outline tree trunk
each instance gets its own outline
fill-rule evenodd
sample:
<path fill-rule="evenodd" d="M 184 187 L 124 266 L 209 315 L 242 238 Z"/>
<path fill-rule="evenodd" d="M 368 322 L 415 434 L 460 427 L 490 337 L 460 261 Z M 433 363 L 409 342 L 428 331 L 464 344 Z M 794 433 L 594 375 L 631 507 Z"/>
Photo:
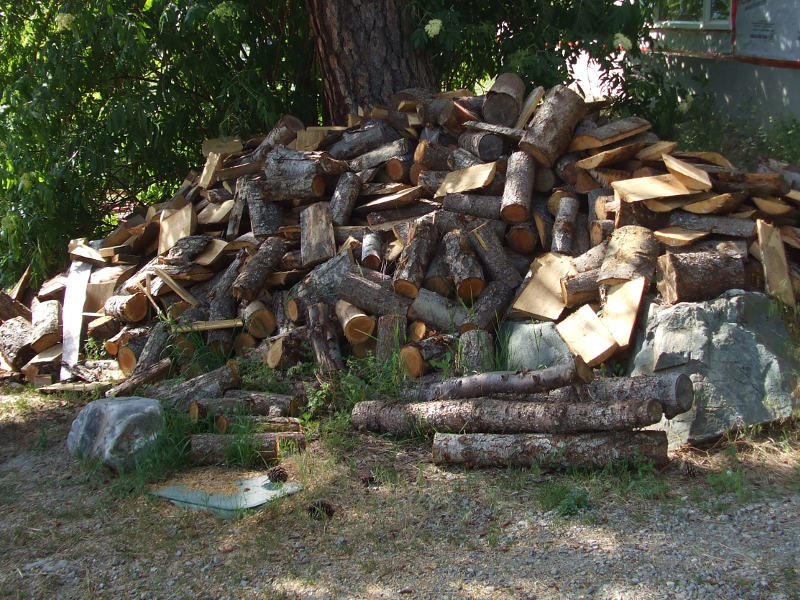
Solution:
<path fill-rule="evenodd" d="M 305 434 L 296 432 L 286 432 L 284 433 L 259 433 L 240 436 L 221 434 L 196 434 L 191 436 L 189 459 L 192 464 L 199 465 L 206 465 L 223 463 L 230 459 L 235 459 L 235 444 L 243 444 L 266 464 L 279 459 L 281 446 L 290 446 L 305 448 L 306 444 Z"/>
<path fill-rule="evenodd" d="M 550 468 L 591 467 L 602 467 L 612 462 L 650 459 L 659 468 L 668 462 L 666 433 L 659 431 L 641 431 L 637 432 L 620 432 L 553 435 L 549 434 L 520 434 L 512 435 L 490 434 L 435 434 L 433 444 L 433 459 L 435 464 L 461 464 L 471 467 L 502 467 L 513 466 L 529 469 L 533 463 Z"/>
<path fill-rule="evenodd" d="M 405 88 L 417 87 L 435 89 L 439 80 L 428 63 L 411 50 L 410 43 L 401 22 L 401 13 L 408 0 L 336 0 L 324 2 L 320 0 L 305 0 L 315 38 L 316 52 L 323 82 L 325 122 L 345 124 L 349 113 L 357 113 L 357 108 L 386 103 L 394 93 Z"/>

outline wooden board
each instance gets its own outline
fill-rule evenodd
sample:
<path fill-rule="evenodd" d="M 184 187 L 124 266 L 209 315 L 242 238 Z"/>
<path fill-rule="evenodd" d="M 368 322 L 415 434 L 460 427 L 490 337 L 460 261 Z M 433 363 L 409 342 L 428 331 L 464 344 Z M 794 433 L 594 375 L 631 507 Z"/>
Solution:
<path fill-rule="evenodd" d="M 790 277 L 783 243 L 781 239 L 780 230 L 776 227 L 760 219 L 755 222 L 761 259 L 765 277 L 765 285 L 767 293 L 776 297 L 789 306 L 795 307 L 795 300 Z"/>
<path fill-rule="evenodd" d="M 636 202 L 640 201 L 690 195 L 694 192 L 686 187 L 671 174 L 630 179 L 611 183 L 611 187 L 615 190 L 615 196 L 626 202 Z"/>
<path fill-rule="evenodd" d="M 398 192 L 382 196 L 356 207 L 355 211 L 360 214 L 365 214 L 376 211 L 386 210 L 400 208 L 412 205 L 419 200 L 423 192 L 422 186 L 416 186 L 414 187 L 409 187 Z"/>
<path fill-rule="evenodd" d="M 638 117 L 628 117 L 607 124 L 585 133 L 575 136 L 567 151 L 573 151 L 597 148 L 608 145 L 633 136 L 651 128 L 651 124 L 647 121 Z"/>
<path fill-rule="evenodd" d="M 612 335 L 620 349 L 624 349 L 629 346 L 646 284 L 645 278 L 639 278 L 626 282 L 611 286 L 608 290 L 602 312 L 601 321 Z"/>
<path fill-rule="evenodd" d="M 164 211 L 161 218 L 159 238 L 158 253 L 163 254 L 167 252 L 180 239 L 192 235 L 195 231 L 197 224 L 197 219 L 193 204 L 188 204 L 183 207 L 171 213 Z"/>
<path fill-rule="evenodd" d="M 689 163 L 664 153 L 662 158 L 666 167 L 675 178 L 686 187 L 692 190 L 701 191 L 710 191 L 712 184 L 709 175 L 704 171 Z"/>
<path fill-rule="evenodd" d="M 681 247 L 692 243 L 709 235 L 709 232 L 691 230 L 680 227 L 669 227 L 654 232 L 655 238 L 667 246 L 674 247 Z"/>
<path fill-rule="evenodd" d="M 225 251 L 231 243 L 219 239 L 215 239 L 210 241 L 202 253 L 195 258 L 195 264 L 205 267 L 213 264 Z"/>
<path fill-rule="evenodd" d="M 677 142 L 667 141 L 659 141 L 640 150 L 635 157 L 640 160 L 648 162 L 662 161 L 662 154 L 671 154 L 677 147 Z"/>
<path fill-rule="evenodd" d="M 81 335 L 83 327 L 83 308 L 86 298 L 86 292 L 92 269 L 92 265 L 81 261 L 72 261 L 68 272 L 62 312 L 62 361 L 69 366 L 74 366 L 78 361 L 81 343 Z M 72 374 L 67 368 L 61 367 L 59 379 L 63 380 L 71 378 Z"/>
<path fill-rule="evenodd" d="M 598 365 L 613 355 L 618 350 L 618 345 L 613 336 L 589 305 L 584 305 L 556 326 L 556 330 L 568 346 L 573 354 L 579 357 L 590 367 Z"/>
<path fill-rule="evenodd" d="M 206 157 L 206 162 L 202 173 L 198 182 L 198 186 L 205 189 L 214 185 L 217 181 L 216 172 L 222 167 L 223 157 L 221 153 L 211 151 Z"/>
<path fill-rule="evenodd" d="M 511 307 L 516 311 L 542 320 L 558 320 L 565 307 L 561 291 L 561 279 L 575 272 L 570 256 L 547 253 L 533 260 L 531 267 L 531 278 Z"/>
<path fill-rule="evenodd" d="M 435 195 L 438 198 L 450 193 L 463 193 L 482 188 L 491 183 L 494 178 L 496 172 L 497 166 L 496 162 L 492 162 L 473 166 L 449 173 L 445 178 Z"/>

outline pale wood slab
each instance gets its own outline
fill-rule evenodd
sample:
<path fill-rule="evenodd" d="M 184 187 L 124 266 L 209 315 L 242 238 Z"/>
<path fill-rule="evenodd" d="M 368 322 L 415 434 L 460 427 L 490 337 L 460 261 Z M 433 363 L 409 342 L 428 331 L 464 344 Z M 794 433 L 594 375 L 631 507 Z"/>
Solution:
<path fill-rule="evenodd" d="M 225 251 L 231 243 L 219 239 L 215 239 L 210 241 L 202 253 L 195 258 L 195 264 L 205 267 L 209 266 L 216 262 Z"/>
<path fill-rule="evenodd" d="M 671 174 L 686 187 L 692 190 L 703 191 L 708 191 L 713 187 L 708 173 L 687 162 L 664 153 L 662 157 L 665 165 Z"/>
<path fill-rule="evenodd" d="M 521 109 L 519 117 L 514 127 L 516 129 L 524 129 L 527 125 L 541 100 L 544 96 L 545 90 L 543 86 L 538 86 L 531 91 L 526 98 Z"/>
<path fill-rule="evenodd" d="M 679 181 L 671 174 L 645 177 L 612 182 L 611 186 L 615 191 L 615 196 L 626 202 L 635 202 L 653 199 L 659 199 L 680 196 L 688 196 L 694 193 Z"/>
<path fill-rule="evenodd" d="M 651 124 L 647 121 L 638 117 L 627 117 L 597 128 L 591 131 L 580 134 L 574 137 L 567 151 L 575 151 L 602 147 L 636 135 L 651 128 Z"/>
<path fill-rule="evenodd" d="M 589 305 L 585 305 L 556 326 L 556 330 L 569 347 L 571 352 L 582 359 L 590 367 L 598 365 L 614 354 L 619 347 L 613 336 Z"/>
<path fill-rule="evenodd" d="M 494 178 L 496 172 L 497 166 L 496 162 L 492 162 L 473 166 L 449 173 L 445 178 L 435 195 L 436 198 L 452 193 L 463 193 L 482 188 L 491 183 Z"/>
<path fill-rule="evenodd" d="M 668 227 L 654 232 L 655 237 L 664 244 L 671 247 L 681 247 L 708 236 L 709 232 L 691 230 L 680 227 Z"/>
<path fill-rule="evenodd" d="M 795 208 L 782 200 L 778 197 L 764 197 L 752 196 L 751 200 L 761 212 L 771 216 L 782 216 L 791 213 Z"/>
<path fill-rule="evenodd" d="M 612 335 L 620 349 L 624 349 L 629 346 L 646 284 L 646 279 L 642 277 L 626 282 L 612 286 L 608 290 L 602 314 L 601 321 Z"/>
<path fill-rule="evenodd" d="M 765 283 L 767 293 L 776 297 L 789 306 L 795 306 L 795 300 L 790 277 L 783 243 L 781 239 L 780 230 L 776 227 L 760 219 L 755 222 L 762 264 L 765 276 Z"/>
<path fill-rule="evenodd" d="M 698 152 L 671 152 L 672 156 L 681 159 L 693 159 L 702 161 L 714 165 L 730 169 L 734 168 L 733 167 L 729 160 L 719 153 L 706 151 L 700 151 Z"/>
<path fill-rule="evenodd" d="M 211 151 L 206 157 L 206 162 L 202 173 L 198 181 L 198 186 L 204 189 L 213 186 L 217 181 L 216 173 L 222 166 L 224 155 L 218 152 Z"/>
<path fill-rule="evenodd" d="M 70 266 L 67 277 L 62 313 L 62 361 L 69 366 L 74 366 L 78 362 L 83 321 L 83 308 L 86 298 L 86 293 L 93 265 L 82 261 L 73 261 Z M 72 375 L 68 368 L 61 367 L 59 379 L 71 379 Z"/>
<path fill-rule="evenodd" d="M 547 253 L 533 260 L 531 267 L 531 277 L 527 285 L 514 302 L 512 308 L 517 312 L 545 320 L 558 320 L 565 307 L 561 291 L 561 279 L 575 272 L 570 256 Z"/>
<path fill-rule="evenodd" d="M 235 200 L 231 199 L 218 204 L 211 203 L 201 210 L 197 217 L 197 222 L 202 225 L 212 225 L 226 223 L 235 204 Z"/>
<path fill-rule="evenodd" d="M 682 208 L 688 212 L 696 214 L 727 214 L 738 208 L 745 199 L 745 195 L 740 193 L 725 193 L 721 194 L 715 194 L 697 201 L 686 204 Z"/>
<path fill-rule="evenodd" d="M 234 154 L 242 151 L 243 147 L 241 139 L 237 138 L 213 138 L 204 140 L 202 144 L 202 153 L 206 158 L 212 152 L 220 154 Z"/>
<path fill-rule="evenodd" d="M 638 152 L 644 148 L 645 142 L 637 142 L 635 143 L 627 144 L 599 152 L 576 162 L 576 166 L 585 169 L 593 169 L 607 165 L 609 165 L 627 160 L 635 156 Z"/>
<path fill-rule="evenodd" d="M 161 216 L 158 251 L 159 254 L 164 254 L 180 239 L 194 234 L 197 224 L 197 218 L 193 204 L 188 204 L 173 212 L 171 211 L 164 211 Z"/>
<path fill-rule="evenodd" d="M 637 153 L 635 157 L 640 160 L 648 162 L 661 162 L 663 154 L 672 154 L 677 147 L 677 142 L 667 141 L 659 141 L 644 148 Z"/>
<path fill-rule="evenodd" d="M 416 186 L 407 188 L 392 194 L 382 196 L 356 207 L 355 211 L 361 214 L 365 214 L 376 211 L 400 208 L 412 205 L 418 201 L 424 191 L 422 186 Z"/>

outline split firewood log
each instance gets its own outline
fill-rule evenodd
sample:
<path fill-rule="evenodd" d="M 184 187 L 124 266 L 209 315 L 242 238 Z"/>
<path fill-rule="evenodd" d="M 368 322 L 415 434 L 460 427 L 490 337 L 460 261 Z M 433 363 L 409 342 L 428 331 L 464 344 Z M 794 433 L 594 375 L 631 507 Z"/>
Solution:
<path fill-rule="evenodd" d="M 375 318 L 368 315 L 358 308 L 350 303 L 343 300 L 338 300 L 335 306 L 335 310 L 337 318 L 348 341 L 352 344 L 357 344 L 365 342 L 371 337 L 376 325 Z"/>
<path fill-rule="evenodd" d="M 427 266 L 432 258 L 439 240 L 436 227 L 431 219 L 422 218 L 412 222 L 409 231 L 409 239 L 399 258 L 393 278 L 393 288 L 398 294 L 411 298 L 416 297 L 422 284 Z"/>
<path fill-rule="evenodd" d="M 358 128 L 345 131 L 340 139 L 327 150 L 331 156 L 337 159 L 348 160 L 364 154 L 399 138 L 400 134 L 386 122 L 381 120 L 372 120 Z"/>
<path fill-rule="evenodd" d="M 666 433 L 661 431 L 642 431 L 636 432 L 619 431 L 603 433 L 596 432 L 577 434 L 451 434 L 435 433 L 433 444 L 433 459 L 436 464 L 462 464 L 473 468 L 504 467 L 514 466 L 526 468 L 535 463 L 551 468 L 598 467 L 621 461 L 631 462 L 643 459 L 651 460 L 658 468 L 668 463 Z"/>
<path fill-rule="evenodd" d="M 341 175 L 331 198 L 330 205 L 331 220 L 335 226 L 347 225 L 356 202 L 361 190 L 361 180 L 355 173 L 347 172 Z"/>
<path fill-rule="evenodd" d="M 343 370 L 344 365 L 330 305 L 321 302 L 308 306 L 307 315 L 308 337 L 321 372 L 328 373 Z"/>
<path fill-rule="evenodd" d="M 29 321 L 21 316 L 11 318 L 0 324 L 0 353 L 8 365 L 17 372 L 30 360 L 37 354 L 33 349 L 30 344 L 33 329 Z"/>
<path fill-rule="evenodd" d="M 231 286 L 231 292 L 234 298 L 252 301 L 257 297 L 262 290 L 269 275 L 287 251 L 286 244 L 282 238 L 272 237 L 263 241 L 256 252 L 247 262 L 235 278 Z"/>
<path fill-rule="evenodd" d="M 373 315 L 399 314 L 406 315 L 413 300 L 395 293 L 392 283 L 392 278 L 379 272 L 368 269 L 354 269 L 345 273 L 338 288 L 338 297 L 362 309 L 365 313 Z"/>
<path fill-rule="evenodd" d="M 31 347 L 34 351 L 37 354 L 60 342 L 62 335 L 61 304 L 58 300 L 40 301 L 34 298 L 32 305 L 32 332 L 30 342 Z"/>
<path fill-rule="evenodd" d="M 728 289 L 744 289 L 748 287 L 746 277 L 745 262 L 742 257 L 733 256 L 711 251 L 674 254 L 669 252 L 657 258 L 656 271 L 657 287 L 667 305 L 679 302 L 696 301 L 714 298 Z"/>
<path fill-rule="evenodd" d="M 519 223 L 527 220 L 530 215 L 530 208 L 535 178 L 536 164 L 533 158 L 525 152 L 517 151 L 512 154 L 508 162 L 505 185 L 502 197 L 500 215 L 503 220 L 510 223 Z"/>
<path fill-rule="evenodd" d="M 460 229 L 446 233 L 442 240 L 445 252 L 445 259 L 449 267 L 457 295 L 464 301 L 471 304 L 482 292 L 486 284 L 480 262 L 472 249 L 469 240 Z"/>
<path fill-rule="evenodd" d="M 316 266 L 300 281 L 293 286 L 289 291 L 286 307 L 286 312 L 290 319 L 296 323 L 303 320 L 306 316 L 307 306 L 322 301 L 333 305 L 339 297 L 338 290 L 345 275 L 353 265 L 352 255 L 348 252 L 343 252 Z"/>
<path fill-rule="evenodd" d="M 649 228 L 632 225 L 628 225 L 615 230 L 609 242 L 598 276 L 598 283 L 610 285 L 643 277 L 650 283 L 654 274 L 656 261 L 660 248 L 660 244 Z"/>
<path fill-rule="evenodd" d="M 299 363 L 312 361 L 313 357 L 309 344 L 308 331 L 305 326 L 301 326 L 275 336 L 268 341 L 268 347 L 263 356 L 264 363 L 272 370 L 285 370 Z"/>
<path fill-rule="evenodd" d="M 525 84 L 519 75 L 512 73 L 504 73 L 497 76 L 496 80 L 486 95 L 482 108 L 483 119 L 488 123 L 510 127 L 516 124 L 521 111 L 525 90 Z"/>
<path fill-rule="evenodd" d="M 142 321 L 147 315 L 149 307 L 147 297 L 141 293 L 127 295 L 118 295 L 112 296 L 105 302 L 104 309 L 105 313 L 125 323 L 136 323 Z"/>
<path fill-rule="evenodd" d="M 515 288 L 502 281 L 494 280 L 489 283 L 475 302 L 459 328 L 462 334 L 473 329 L 493 331 L 495 327 L 507 310 L 515 294 Z"/>
<path fill-rule="evenodd" d="M 511 286 L 518 286 L 522 278 L 507 256 L 498 237 L 489 225 L 489 221 L 484 221 L 484 223 L 468 232 L 468 236 L 473 248 L 480 258 L 492 279 L 502 281 Z"/>
<path fill-rule="evenodd" d="M 576 227 L 576 222 L 578 214 L 579 203 L 576 198 L 569 196 L 565 196 L 560 199 L 557 212 L 552 231 L 552 240 L 551 251 L 566 254 L 571 254 Z"/>
<path fill-rule="evenodd" d="M 563 85 L 558 85 L 548 91 L 541 105 L 534 116 L 519 145 L 521 149 L 535 158 L 538 164 L 548 167 L 552 167 L 556 161 L 566 150 L 572 140 L 572 134 L 578 122 L 583 118 L 585 110 L 585 103 L 579 95 Z"/>

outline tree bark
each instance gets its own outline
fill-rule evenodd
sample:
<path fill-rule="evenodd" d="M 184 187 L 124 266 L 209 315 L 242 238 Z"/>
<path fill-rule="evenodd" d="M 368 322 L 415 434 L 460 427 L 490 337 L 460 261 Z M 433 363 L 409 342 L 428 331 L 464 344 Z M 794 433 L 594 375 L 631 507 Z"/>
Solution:
<path fill-rule="evenodd" d="M 486 95 L 482 108 L 483 118 L 487 123 L 510 127 L 515 124 L 519 116 L 524 97 L 525 85 L 522 79 L 516 73 L 504 73 L 497 76 L 496 80 Z"/>
<path fill-rule="evenodd" d="M 300 281 L 289 290 L 289 298 L 286 305 L 286 311 L 289 317 L 293 322 L 297 322 L 305 317 L 306 309 L 308 305 L 321 301 L 331 304 L 335 303 L 338 298 L 338 289 L 345 275 L 352 266 L 352 260 L 349 252 L 344 252 L 335 256 L 331 259 L 317 266 Z"/>
<path fill-rule="evenodd" d="M 361 263 L 364 267 L 376 271 L 380 269 L 382 262 L 382 242 L 380 237 L 377 233 L 371 232 L 365 235 L 362 240 Z"/>
<path fill-rule="evenodd" d="M 456 359 L 456 368 L 463 374 L 482 373 L 495 370 L 495 346 L 493 337 L 491 333 L 482 329 L 474 329 L 462 333 L 459 338 L 459 347 Z"/>
<path fill-rule="evenodd" d="M 304 362 L 310 361 L 313 357 L 308 345 L 308 332 L 307 328 L 303 326 L 291 330 L 273 338 L 269 342 L 268 349 L 264 356 L 264 361 L 270 369 L 279 370 L 285 370 L 292 366 Z"/>
<path fill-rule="evenodd" d="M 469 231 L 468 236 L 473 248 L 480 258 L 492 279 L 501 281 L 514 288 L 521 283 L 522 278 L 505 253 L 500 240 L 485 220 L 483 225 Z"/>
<path fill-rule="evenodd" d="M 450 297 L 453 289 L 453 278 L 445 257 L 444 249 L 441 244 L 428 266 L 422 285 L 423 287 L 444 297 Z"/>
<path fill-rule="evenodd" d="M 553 225 L 551 251 L 566 254 L 571 254 L 573 239 L 575 232 L 579 206 L 578 199 L 566 196 L 560 199 L 558 211 Z"/>
<path fill-rule="evenodd" d="M 36 355 L 36 353 L 29 343 L 33 329 L 30 323 L 24 317 L 18 316 L 7 320 L 0 326 L 0 352 L 5 360 L 15 371 L 19 371 L 26 363 Z"/>
<path fill-rule="evenodd" d="M 315 38 L 315 47 L 323 82 L 325 122 L 345 124 L 348 113 L 357 113 L 357 108 L 386 103 L 396 91 L 414 87 L 434 89 L 438 84 L 438 78 L 427 61 L 411 50 L 409 39 L 401 23 L 401 12 L 406 4 L 406 0 L 337 0 L 324 2 L 320 0 L 305 0 Z"/>
<path fill-rule="evenodd" d="M 460 148 L 467 151 L 473 156 L 477 157 L 480 162 L 489 162 L 497 160 L 503 153 L 504 145 L 503 139 L 499 136 L 491 133 L 480 131 L 466 131 L 459 136 L 458 143 Z M 457 159 L 453 158 L 453 162 Z"/>
<path fill-rule="evenodd" d="M 113 397 L 130 395 L 135 389 L 142 385 L 155 382 L 163 379 L 169 374 L 172 364 L 170 358 L 165 358 L 144 369 L 138 371 L 135 375 L 133 374 L 124 381 L 108 390 L 105 395 L 107 397 Z"/>
<path fill-rule="evenodd" d="M 697 301 L 714 298 L 728 289 L 747 288 L 745 265 L 743 258 L 710 251 L 705 252 L 672 254 L 668 252 L 658 258 L 656 269 L 658 290 L 667 304 L 674 304 L 678 302 Z"/>
<path fill-rule="evenodd" d="M 349 271 L 344 275 L 338 288 L 338 297 L 364 310 L 367 314 L 378 315 L 396 314 L 407 315 L 411 300 L 396 293 L 393 288 L 391 277 L 382 274 L 368 269 L 359 269 Z"/>
<path fill-rule="evenodd" d="M 171 406 L 179 410 L 187 410 L 191 402 L 200 397 L 221 397 L 226 390 L 238 387 L 240 383 L 236 361 L 231 360 L 219 368 L 177 384 L 167 384 L 148 390 L 148 396 L 165 401 Z"/>
<path fill-rule="evenodd" d="M 489 283 L 475 302 L 460 327 L 461 334 L 473 329 L 493 331 L 496 324 L 501 320 L 514 296 L 515 288 L 502 281 L 494 280 Z"/>
<path fill-rule="evenodd" d="M 423 281 L 426 269 L 432 257 L 438 243 L 437 229 L 431 219 L 423 218 L 413 222 L 410 228 L 408 241 L 400 257 L 393 278 L 393 288 L 397 293 L 410 298 L 415 298 Z"/>
<path fill-rule="evenodd" d="M 462 300 L 471 304 L 482 292 L 486 284 L 480 262 L 471 247 L 469 241 L 460 229 L 446 233 L 442 240 L 445 252 L 445 258 L 451 273 L 457 294 Z"/>
<path fill-rule="evenodd" d="M 501 201 L 501 197 L 472 194 L 447 194 L 442 199 L 442 208 L 446 210 L 475 217 L 496 220 L 500 218 Z"/>
<path fill-rule="evenodd" d="M 244 266 L 233 282 L 231 292 L 234 298 L 252 301 L 260 294 L 269 275 L 286 252 L 286 244 L 282 238 L 268 238 L 261 243 L 258 250 Z M 223 318 L 231 318 L 230 316 L 222 317 L 212 316 L 212 319 Z"/>
<path fill-rule="evenodd" d="M 350 129 L 344 132 L 341 139 L 331 146 L 329 150 L 330 155 L 337 159 L 352 159 L 367 153 L 401 137 L 399 133 L 384 121 L 380 120 L 373 120 L 356 129 Z"/>
<path fill-rule="evenodd" d="M 111 296 L 105 303 L 104 308 L 105 313 L 112 316 L 121 321 L 128 323 L 135 323 L 144 319 L 147 315 L 149 305 L 146 296 L 140 293 L 130 295 Z"/>
<path fill-rule="evenodd" d="M 455 340 L 454 336 L 447 334 L 439 334 L 404 346 L 400 351 L 400 360 L 407 375 L 414 378 L 419 377 L 430 371 L 432 366 L 429 362 L 443 357 L 449 352 L 453 350 L 455 345 Z"/>
<path fill-rule="evenodd" d="M 61 303 L 57 300 L 52 300 L 40 302 L 35 299 L 32 306 L 32 331 L 30 344 L 35 353 L 37 354 L 54 345 L 60 342 L 62 334 L 61 308 Z"/>
<path fill-rule="evenodd" d="M 562 85 L 558 85 L 547 92 L 543 102 L 534 116 L 531 124 L 520 143 L 520 149 L 526 152 L 535 158 L 538 164 L 548 167 L 552 167 L 556 161 L 564 152 L 572 140 L 573 131 L 578 122 L 584 117 L 585 105 L 583 99 L 570 89 Z"/>
<path fill-rule="evenodd" d="M 209 319 L 213 321 L 231 319 L 237 315 L 237 303 L 234 297 L 232 288 L 239 277 L 239 270 L 245 260 L 246 252 L 241 249 L 234 259 L 220 277 L 216 285 L 209 293 Z M 223 356 L 228 354 L 232 350 L 234 333 L 232 329 L 221 329 L 208 332 L 206 343 L 217 350 Z M 265 241 L 263 245 L 271 247 L 275 243 L 283 243 L 280 238 L 272 238 Z"/>
<path fill-rule="evenodd" d="M 331 198 L 330 205 L 331 218 L 334 225 L 338 226 L 347 225 L 361 189 L 361 179 L 354 173 L 347 172 L 341 175 Z"/>
<path fill-rule="evenodd" d="M 725 216 L 707 215 L 697 215 L 681 211 L 675 211 L 669 214 L 668 226 L 673 227 L 679 227 L 695 231 L 703 231 L 715 234 L 746 238 L 750 238 L 756 236 L 755 222 L 751 220 Z"/>
<path fill-rule="evenodd" d="M 535 463 L 549 468 L 590 467 L 602 467 L 612 462 L 625 461 L 632 462 L 642 458 L 651 460 L 658 468 L 668 463 L 666 433 L 658 431 L 589 433 L 581 434 L 521 434 L 511 435 L 489 434 L 435 434 L 433 444 L 433 459 L 436 464 L 461 464 L 476 468 L 513 466 L 527 468 Z"/>
<path fill-rule="evenodd" d="M 638 277 L 645 277 L 648 283 L 652 280 L 658 255 L 660 248 L 660 244 L 651 231 L 644 227 L 633 225 L 628 225 L 615 230 L 611 238 L 598 274 L 598 283 L 611 285 L 634 279 Z"/>
<path fill-rule="evenodd" d="M 330 305 L 320 302 L 309 306 L 307 310 L 307 322 L 309 339 L 318 364 L 323 373 L 328 373 L 344 370 L 344 365 L 334 323 L 332 318 Z"/>
<path fill-rule="evenodd" d="M 301 239 L 301 255 L 304 268 L 309 268 L 328 260 L 336 254 L 336 247 L 333 230 L 333 225 L 328 202 L 320 202 L 311 205 L 300 213 Z"/>
<path fill-rule="evenodd" d="M 502 197 L 500 215 L 503 220 L 510 223 L 520 223 L 527 220 L 530 215 L 530 209 L 535 177 L 536 163 L 530 155 L 522 151 L 518 151 L 513 153 L 509 159 L 506 175 L 506 181 Z"/>
<path fill-rule="evenodd" d="M 446 298 L 422 287 L 408 310 L 408 318 L 419 320 L 439 331 L 455 331 L 459 330 L 467 318 L 466 310 L 460 304 L 452 303 Z"/>
<path fill-rule="evenodd" d="M 377 339 L 376 356 L 379 361 L 386 361 L 390 359 L 395 351 L 405 344 L 407 321 L 406 315 L 390 314 L 379 317 L 377 321 L 377 331 L 376 335 Z"/>
<path fill-rule="evenodd" d="M 561 288 L 562 298 L 567 308 L 571 308 L 583 304 L 600 300 L 599 289 L 599 285 L 597 280 L 599 269 L 594 269 L 589 271 L 569 275 L 561 279 Z"/>
<path fill-rule="evenodd" d="M 243 390 L 229 390 L 224 397 L 206 398 L 198 398 L 190 406 L 190 412 L 196 408 L 198 417 L 205 417 L 209 415 L 258 415 L 278 417 L 285 416 L 293 416 L 299 413 L 299 400 L 295 396 Z"/>

